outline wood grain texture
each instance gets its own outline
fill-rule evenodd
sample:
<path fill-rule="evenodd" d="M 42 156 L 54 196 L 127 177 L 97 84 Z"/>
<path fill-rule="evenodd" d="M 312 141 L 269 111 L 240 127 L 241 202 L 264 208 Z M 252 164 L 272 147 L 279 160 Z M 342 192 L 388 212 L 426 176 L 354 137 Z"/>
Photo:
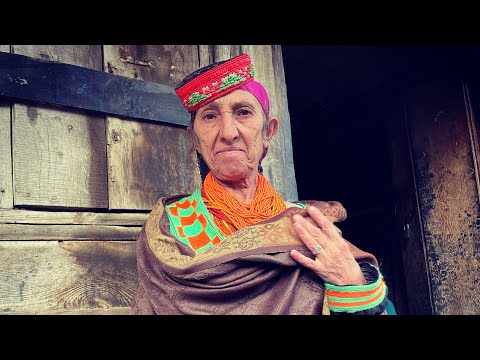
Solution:
<path fill-rule="evenodd" d="M 134 79 L 80 66 L 37 59 L 28 56 L 0 52 L 0 73 L 4 74 L 0 79 L 0 93 L 10 100 L 16 102 L 40 104 L 47 104 L 58 107 L 85 110 L 100 114 L 138 119 L 142 121 L 153 121 L 184 126 L 188 126 L 190 121 L 188 111 L 184 108 L 173 87 L 161 84 Z"/>
<path fill-rule="evenodd" d="M 0 240 L 14 241 L 17 240 L 27 241 L 48 240 L 135 240 L 141 230 L 141 226 L 116 226 L 94 225 L 49 225 L 27 224 L 6 224 L 0 223 Z"/>
<path fill-rule="evenodd" d="M 283 195 L 285 199 L 292 200 L 298 200 L 297 184 L 296 181 L 293 154 L 292 138 L 291 131 L 290 114 L 288 108 L 288 97 L 283 62 L 282 50 L 280 45 L 272 45 L 272 55 L 273 67 L 276 89 L 273 95 L 276 99 L 277 107 L 276 115 L 279 119 L 280 127 L 276 137 L 282 140 L 277 142 L 278 146 L 272 150 L 276 150 L 273 154 L 280 159 L 283 169 L 283 183 Z"/>
<path fill-rule="evenodd" d="M 195 187 L 200 187 L 198 171 L 195 167 L 196 161 L 195 150 L 192 142 L 183 129 L 109 118 L 108 123 L 109 131 L 107 140 L 108 146 L 110 209 L 131 209 L 150 210 L 159 197 L 192 192 Z"/>
<path fill-rule="evenodd" d="M 10 103 L 7 102 L 0 99 L 0 208 L 13 208 L 13 184 L 12 169 L 11 146 L 11 118 Z"/>
<path fill-rule="evenodd" d="M 15 209 L 0 209 L 0 224 L 45 224 L 58 225 L 62 224 L 67 225 L 104 225 L 109 226 L 113 225 L 126 226 L 142 226 L 146 220 L 148 214 L 144 213 L 106 213 L 84 212 L 38 211 Z"/>
<path fill-rule="evenodd" d="M 1 99 L 0 100 L 0 208 L 13 208 L 13 189 L 11 149 L 11 120 L 10 103 Z M 10 45 L 0 45 L 0 52 L 10 53 Z"/>
<path fill-rule="evenodd" d="M 102 50 L 102 45 L 13 45 L 12 48 L 13 49 L 12 53 L 24 55 L 49 61 L 59 62 L 68 64 L 75 65 L 97 70 L 102 70 L 102 58 L 101 54 Z"/>
<path fill-rule="evenodd" d="M 14 104 L 13 115 L 13 153 L 15 205 L 97 208 L 108 208 L 105 143 L 105 128 L 104 121 L 83 113 L 43 107 L 20 104 Z"/>
<path fill-rule="evenodd" d="M 68 310 L 42 311 L 36 312 L 35 311 L 35 315 L 83 315 L 81 316 L 88 315 L 131 315 L 131 307 L 111 307 L 113 308 L 97 309 L 90 309 Z M 9 314 L 12 315 L 31 315 L 32 313 L 17 312 Z M 2 315 L 10 315 L 7 313 L 2 313 Z"/>
<path fill-rule="evenodd" d="M 149 210 L 160 196 L 189 193 L 202 184 L 195 150 L 185 128 L 145 123 L 112 117 L 107 117 L 107 138 L 109 202 L 111 209 L 132 209 Z M 147 81 L 161 83 L 165 85 L 174 86 L 190 73 L 199 67 L 198 49 L 196 45 L 177 46 L 173 45 L 105 45 L 104 52 L 105 69 L 112 73 L 136 78 Z"/>
<path fill-rule="evenodd" d="M 246 49 L 250 57 L 255 70 L 255 79 L 264 85 L 269 95 L 270 103 L 270 116 L 277 116 L 279 119 L 279 130 L 272 141 L 267 155 L 262 163 L 264 174 L 276 190 L 284 199 L 291 200 L 297 200 L 297 195 L 293 164 L 293 157 L 290 128 L 290 120 L 287 103 L 285 79 L 283 69 L 283 60 L 281 56 L 281 51 L 277 46 L 274 52 L 271 45 L 248 45 Z"/>
<path fill-rule="evenodd" d="M 127 313 L 137 287 L 137 274 L 134 242 L 52 242 L 0 242 L 0 314 L 88 314 Z"/>
<path fill-rule="evenodd" d="M 199 67 L 203 67 L 208 65 L 214 62 L 214 45 L 199 45 Z"/>
<path fill-rule="evenodd" d="M 480 258 L 478 246 L 480 231 L 476 226 L 476 217 L 479 212 L 479 201 L 476 186 L 475 173 L 464 99 L 462 91 L 462 85 L 459 80 L 435 79 L 411 91 L 409 95 L 408 104 L 414 163 L 419 195 L 419 200 L 431 280 L 435 314 L 478 314 L 480 310 L 480 273 L 478 269 Z"/>
<path fill-rule="evenodd" d="M 146 81 L 163 84 L 174 87 L 187 75 L 199 67 L 198 54 L 198 45 L 104 45 L 104 63 L 105 71 L 114 74 Z"/>
<path fill-rule="evenodd" d="M 214 52 L 213 61 L 216 62 L 226 60 L 242 54 L 243 53 L 245 53 L 246 47 L 241 45 L 214 45 L 214 49 L 213 47 Z"/>
<path fill-rule="evenodd" d="M 15 205 L 103 208 L 108 208 L 105 127 L 104 118 L 78 111 L 69 111 L 48 107 L 13 104 L 13 126 L 12 124 L 14 176 L 14 193 Z M 101 45 L 12 45 L 13 53 L 54 61 L 58 61 L 101 70 Z"/>

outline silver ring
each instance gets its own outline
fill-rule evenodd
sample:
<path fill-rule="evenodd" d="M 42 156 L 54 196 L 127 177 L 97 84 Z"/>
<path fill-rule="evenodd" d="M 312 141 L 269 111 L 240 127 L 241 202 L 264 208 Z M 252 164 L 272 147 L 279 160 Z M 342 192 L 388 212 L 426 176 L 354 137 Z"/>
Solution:
<path fill-rule="evenodd" d="M 323 251 L 323 249 L 321 245 L 319 245 L 314 249 L 313 253 L 314 255 L 318 255 L 319 253 Z"/>

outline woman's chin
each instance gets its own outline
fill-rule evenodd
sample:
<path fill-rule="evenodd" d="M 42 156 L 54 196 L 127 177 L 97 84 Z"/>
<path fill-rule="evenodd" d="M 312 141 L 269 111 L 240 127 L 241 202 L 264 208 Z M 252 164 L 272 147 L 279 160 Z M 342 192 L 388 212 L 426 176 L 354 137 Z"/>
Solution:
<path fill-rule="evenodd" d="M 254 169 L 243 166 L 244 167 L 230 167 L 222 169 L 221 170 L 217 172 L 217 177 L 218 176 L 220 180 L 228 182 L 242 181 L 256 173 Z"/>

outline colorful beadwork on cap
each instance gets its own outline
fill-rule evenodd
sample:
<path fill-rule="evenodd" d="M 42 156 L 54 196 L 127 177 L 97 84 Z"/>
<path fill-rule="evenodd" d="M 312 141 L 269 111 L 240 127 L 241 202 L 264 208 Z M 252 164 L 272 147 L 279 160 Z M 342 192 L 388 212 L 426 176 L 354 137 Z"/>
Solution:
<path fill-rule="evenodd" d="M 254 80 L 254 76 L 255 72 L 249 58 L 248 54 L 243 54 L 227 61 L 203 73 L 178 89 L 176 92 L 186 109 L 190 111 L 194 111 L 204 105 L 250 81 Z"/>

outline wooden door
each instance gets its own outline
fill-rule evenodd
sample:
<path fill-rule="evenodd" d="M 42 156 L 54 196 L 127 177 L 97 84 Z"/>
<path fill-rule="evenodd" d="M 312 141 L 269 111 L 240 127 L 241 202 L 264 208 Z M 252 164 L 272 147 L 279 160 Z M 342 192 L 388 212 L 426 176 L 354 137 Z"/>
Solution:
<path fill-rule="evenodd" d="M 417 314 L 476 314 L 480 313 L 479 262 L 478 240 L 480 235 L 476 222 L 479 214 L 478 165 L 478 145 L 474 114 L 465 77 L 449 76 L 444 73 L 437 73 L 411 85 L 407 90 L 404 105 L 404 118 L 396 129 L 394 139 L 397 154 L 395 163 L 397 180 L 395 184 L 397 192 L 399 216 L 405 234 L 402 249 L 407 293 L 410 313 Z"/>
<path fill-rule="evenodd" d="M 86 85 L 73 88 L 42 101 L 42 91 L 36 91 L 29 78 L 15 77 L 12 81 L 33 91 L 25 97 L 0 97 L 0 313 L 57 314 L 128 314 L 137 283 L 135 240 L 151 208 L 161 196 L 189 193 L 202 184 L 195 150 L 187 135 L 186 127 L 168 119 L 157 121 L 140 116 L 114 115 L 130 113 L 127 108 L 137 106 L 139 99 L 132 96 L 138 87 L 150 88 L 158 83 L 173 94 L 173 87 L 187 74 L 224 56 L 232 56 L 249 51 L 258 73 L 265 78 L 272 102 L 272 109 L 279 114 L 282 129 L 265 162 L 266 175 L 286 199 L 297 200 L 283 65 L 280 46 L 222 45 L 0 45 L 0 52 L 25 56 L 50 64 L 69 64 L 69 80 L 78 84 L 85 68 L 109 74 L 108 82 L 123 81 L 128 87 L 110 89 L 101 100 L 110 102 L 107 107 L 92 108 L 79 103 L 65 103 L 62 99 L 88 90 Z M 112 109 L 111 104 L 121 104 L 121 109 Z M 41 75 L 36 74 L 35 81 L 43 82 Z M 87 98 L 87 102 L 96 104 L 97 99 Z"/>

